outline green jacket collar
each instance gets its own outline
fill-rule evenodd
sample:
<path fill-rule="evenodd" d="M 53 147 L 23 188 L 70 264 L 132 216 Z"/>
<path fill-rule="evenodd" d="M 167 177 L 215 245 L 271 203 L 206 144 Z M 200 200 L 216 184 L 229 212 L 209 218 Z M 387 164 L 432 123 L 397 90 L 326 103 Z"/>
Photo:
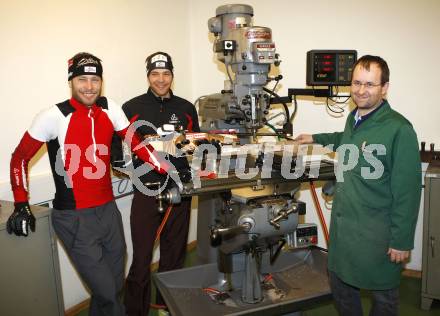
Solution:
<path fill-rule="evenodd" d="M 370 112 L 368 116 L 364 121 L 363 125 L 367 123 L 364 122 L 369 122 L 371 123 L 376 122 L 379 120 L 386 114 L 391 110 L 391 108 L 387 100 L 384 99 L 382 105 L 373 111 L 370 115 Z M 357 110 L 357 108 L 355 108 L 350 114 L 349 120 L 352 127 L 354 128 L 355 116 L 355 114 Z"/>

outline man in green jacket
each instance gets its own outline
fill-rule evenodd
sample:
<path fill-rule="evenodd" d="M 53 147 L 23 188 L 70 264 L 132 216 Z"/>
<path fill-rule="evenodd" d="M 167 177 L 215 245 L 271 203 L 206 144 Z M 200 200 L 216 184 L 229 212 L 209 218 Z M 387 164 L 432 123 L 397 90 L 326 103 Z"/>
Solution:
<path fill-rule="evenodd" d="M 351 95 L 357 108 L 348 115 L 344 132 L 317 134 L 301 134 L 295 139 L 301 144 L 317 143 L 326 146 L 332 146 L 338 152 L 339 162 L 336 171 L 337 179 L 331 219 L 328 265 L 330 285 L 339 315 L 362 315 L 360 288 L 372 291 L 373 303 L 370 315 L 398 315 L 398 292 L 402 263 L 408 258 L 413 245 L 421 192 L 421 165 L 416 134 L 410 122 L 391 108 L 385 97 L 389 86 L 389 69 L 387 64 L 381 57 L 366 55 L 359 59 L 354 66 L 351 88 Z"/>

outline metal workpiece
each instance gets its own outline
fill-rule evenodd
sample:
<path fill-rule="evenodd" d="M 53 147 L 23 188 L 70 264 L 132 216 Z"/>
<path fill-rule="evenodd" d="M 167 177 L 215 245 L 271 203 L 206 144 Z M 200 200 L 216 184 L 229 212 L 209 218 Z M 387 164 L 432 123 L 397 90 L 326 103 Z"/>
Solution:
<path fill-rule="evenodd" d="M 258 192 L 266 187 L 274 188 L 270 193 L 265 192 L 264 195 L 276 195 L 285 192 L 285 188 L 298 188 L 300 183 L 312 180 L 334 180 L 334 165 L 323 162 L 321 166 L 317 177 L 310 176 L 311 166 L 306 167 L 304 174 L 296 179 L 287 179 L 283 177 L 280 171 L 273 170 L 270 177 L 261 178 L 261 172 L 251 179 L 245 179 L 237 177 L 233 171 L 228 172 L 228 174 L 217 178 L 200 178 L 200 185 L 195 185 L 194 181 L 187 183 L 183 183 L 180 190 L 176 187 L 164 191 L 157 196 L 158 201 L 166 201 L 167 203 L 176 204 L 180 203 L 181 197 L 197 196 L 202 195 L 216 193 L 226 192 L 237 189 L 248 188 L 258 195 Z"/>

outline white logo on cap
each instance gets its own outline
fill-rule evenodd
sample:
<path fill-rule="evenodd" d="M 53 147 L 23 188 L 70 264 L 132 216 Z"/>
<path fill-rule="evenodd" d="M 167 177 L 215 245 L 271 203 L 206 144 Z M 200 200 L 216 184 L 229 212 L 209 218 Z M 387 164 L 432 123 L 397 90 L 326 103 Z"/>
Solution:
<path fill-rule="evenodd" d="M 92 58 L 83 58 L 77 63 L 77 67 L 87 64 L 94 64 L 98 65 L 98 61 Z"/>
<path fill-rule="evenodd" d="M 94 66 L 84 66 L 84 72 L 91 73 L 96 73 L 96 67 Z"/>
<path fill-rule="evenodd" d="M 160 54 L 159 54 L 155 55 L 155 56 L 151 58 L 151 63 L 153 63 L 157 61 L 161 61 L 168 62 L 168 58 L 164 55 Z"/>
<path fill-rule="evenodd" d="M 161 61 L 157 61 L 155 64 L 157 68 L 161 67 L 165 67 L 165 62 Z"/>

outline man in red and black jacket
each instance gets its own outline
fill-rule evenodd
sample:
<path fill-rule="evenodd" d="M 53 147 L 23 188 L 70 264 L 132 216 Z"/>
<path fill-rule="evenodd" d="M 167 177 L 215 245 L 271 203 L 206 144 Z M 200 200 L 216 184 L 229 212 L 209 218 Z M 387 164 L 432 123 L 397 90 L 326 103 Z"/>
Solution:
<path fill-rule="evenodd" d="M 189 132 L 200 132 L 197 113 L 192 103 L 174 95 L 171 89 L 173 78 L 173 66 L 171 58 L 167 53 L 158 52 L 149 56 L 146 61 L 146 66 L 149 88 L 147 92 L 130 100 L 123 105 L 123 109 L 128 119 L 144 120 L 150 124 L 144 124 L 136 131 L 143 135 L 154 134 L 166 124 L 179 125 Z M 150 269 L 156 232 L 163 219 L 164 215 L 159 213 L 155 197 L 144 194 L 136 187 L 132 204 L 130 221 L 133 246 L 133 261 L 126 281 L 125 296 L 125 303 L 127 315 L 132 316 L 148 315 L 151 294 Z M 160 237 L 160 252 L 159 271 L 167 271 L 183 267 L 185 255 L 189 225 L 191 202 L 191 198 L 183 198 L 180 204 L 174 206 Z M 169 160 L 180 174 L 189 167 L 185 157 L 176 158 L 170 155 Z M 165 176 L 150 172 L 140 177 L 142 184 L 166 181 Z M 156 302 L 163 306 L 163 300 L 159 294 Z M 133 162 L 135 168 L 138 163 L 135 158 Z"/>
<path fill-rule="evenodd" d="M 78 272 L 91 291 L 90 315 L 109 315 L 120 316 L 125 315 L 125 310 L 118 297 L 123 286 L 124 274 L 124 263 L 126 250 L 120 212 L 115 204 L 110 177 L 110 147 L 114 131 L 122 138 L 130 139 L 130 146 L 139 158 L 148 163 L 157 173 L 164 174 L 173 169 L 171 165 L 161 158 L 151 146 L 141 144 L 140 138 L 129 129 L 130 123 L 119 106 L 112 101 L 101 96 L 102 80 L 102 65 L 100 59 L 88 53 L 78 53 L 68 62 L 68 78 L 71 91 L 71 98 L 39 113 L 35 118 L 30 128 L 26 132 L 12 155 L 10 174 L 15 203 L 15 209 L 7 224 L 8 232 L 21 236 L 27 236 L 30 230 L 35 231 L 35 220 L 28 203 L 27 177 L 29 161 L 46 142 L 56 190 L 53 206 L 52 219 L 53 227 L 64 246 Z"/>

